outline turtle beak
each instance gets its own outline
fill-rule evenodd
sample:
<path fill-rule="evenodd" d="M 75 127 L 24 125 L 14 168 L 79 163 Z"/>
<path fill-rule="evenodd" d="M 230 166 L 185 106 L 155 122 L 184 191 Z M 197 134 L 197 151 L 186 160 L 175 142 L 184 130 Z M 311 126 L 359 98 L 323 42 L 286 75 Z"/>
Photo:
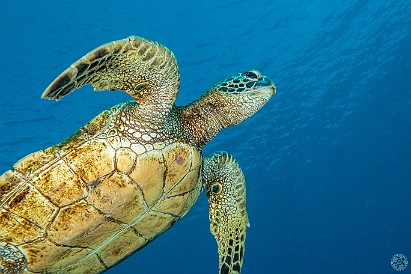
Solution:
<path fill-rule="evenodd" d="M 269 89 L 271 93 L 270 97 L 271 95 L 272 97 L 275 93 L 276 95 L 276 88 L 273 82 L 270 83 L 272 84 L 269 88 Z"/>
<path fill-rule="evenodd" d="M 275 94 L 276 92 L 276 88 L 272 80 L 266 76 L 265 75 L 261 81 L 263 83 L 260 85 L 268 87 L 269 92 L 271 92 L 271 96 Z"/>
<path fill-rule="evenodd" d="M 260 96 L 265 98 L 268 101 L 276 92 L 276 88 L 272 80 L 269 78 L 265 76 L 261 77 L 263 78 L 256 84 L 258 85 L 256 90 L 256 96 Z"/>

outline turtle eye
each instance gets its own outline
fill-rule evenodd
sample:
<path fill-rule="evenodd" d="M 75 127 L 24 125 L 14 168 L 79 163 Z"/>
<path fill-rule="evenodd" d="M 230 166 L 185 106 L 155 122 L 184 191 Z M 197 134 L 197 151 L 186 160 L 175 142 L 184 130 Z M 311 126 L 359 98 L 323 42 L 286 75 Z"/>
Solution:
<path fill-rule="evenodd" d="M 216 183 L 212 185 L 210 190 L 212 194 L 218 194 L 222 191 L 222 187 L 220 183 Z"/>
<path fill-rule="evenodd" d="M 244 73 L 245 77 L 249 78 L 250 79 L 257 80 L 261 78 L 261 76 L 257 71 L 251 70 L 249 71 L 248 71 Z"/>

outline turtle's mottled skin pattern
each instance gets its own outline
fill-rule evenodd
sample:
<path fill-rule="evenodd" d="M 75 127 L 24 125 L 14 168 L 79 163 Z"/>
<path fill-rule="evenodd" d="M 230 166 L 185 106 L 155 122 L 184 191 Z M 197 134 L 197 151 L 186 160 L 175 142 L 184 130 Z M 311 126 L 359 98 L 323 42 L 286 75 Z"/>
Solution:
<path fill-rule="evenodd" d="M 238 164 L 232 156 L 224 152 L 213 154 L 205 159 L 204 170 L 209 208 L 210 230 L 215 237 L 218 244 L 218 250 L 220 257 L 219 263 L 221 274 L 228 273 L 240 273 L 243 261 L 246 232 L 246 227 L 249 226 L 248 217 L 246 210 L 246 194 L 244 174 Z"/>
<path fill-rule="evenodd" d="M 216 237 L 219 248 L 220 261 L 233 263 L 220 264 L 220 273 L 239 273 L 242 263 L 245 232 L 245 181 L 240 168 L 233 158 L 224 154 L 218 154 L 203 163 L 201 148 L 222 129 L 245 120 L 259 109 L 276 92 L 271 80 L 254 71 L 239 74 L 215 85 L 198 100 L 185 107 L 176 107 L 174 103 L 179 85 L 178 69 L 173 53 L 157 43 L 138 37 L 133 37 L 104 45 L 92 51 L 63 72 L 45 91 L 42 98 L 59 99 L 85 84 L 92 84 L 96 90 L 122 90 L 131 95 L 136 101 L 121 104 L 107 110 L 92 120 L 63 142 L 44 150 L 26 156 L 0 177 L 0 273 L 96 273 L 103 272 L 150 242 L 187 213 L 205 186 L 208 190 L 214 181 L 222 182 L 223 192 L 210 198 L 210 216 L 212 232 Z M 241 231 L 240 240 L 233 245 L 231 227 Z M 235 249 L 241 247 L 240 259 L 233 253 L 228 254 L 227 244 Z M 242 201 L 236 209 L 242 209 L 241 214 L 230 205 L 233 199 Z M 223 219 L 215 217 L 222 212 L 226 215 Z M 232 191 L 234 185 L 242 191 Z"/>

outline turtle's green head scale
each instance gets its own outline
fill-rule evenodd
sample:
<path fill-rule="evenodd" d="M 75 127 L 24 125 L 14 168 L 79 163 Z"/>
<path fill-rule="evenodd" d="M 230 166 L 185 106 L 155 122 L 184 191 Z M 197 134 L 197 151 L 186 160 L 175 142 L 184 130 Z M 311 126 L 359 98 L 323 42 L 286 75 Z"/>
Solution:
<path fill-rule="evenodd" d="M 204 145 L 209 141 L 221 130 L 227 127 L 238 124 L 250 117 L 260 109 L 275 93 L 276 89 L 272 81 L 266 76 L 261 75 L 258 71 L 254 70 L 239 73 L 218 83 L 213 86 L 198 100 L 180 110 L 180 118 L 183 122 L 185 136 L 192 136 L 190 140 L 196 145 L 200 147 Z"/>

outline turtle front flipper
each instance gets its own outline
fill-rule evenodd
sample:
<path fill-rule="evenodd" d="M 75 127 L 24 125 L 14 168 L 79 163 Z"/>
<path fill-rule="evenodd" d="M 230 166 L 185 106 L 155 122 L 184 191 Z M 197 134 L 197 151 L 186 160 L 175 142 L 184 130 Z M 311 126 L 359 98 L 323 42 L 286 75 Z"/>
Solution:
<path fill-rule="evenodd" d="M 42 98 L 53 99 L 57 100 L 86 84 L 92 84 L 95 91 L 106 90 L 121 90 L 131 95 L 134 99 L 140 103 L 151 101 L 164 102 L 164 99 L 169 99 L 174 102 L 179 86 L 180 77 L 175 56 L 169 49 L 155 42 L 139 37 L 130 37 L 123 40 L 120 40 L 105 44 L 93 50 L 73 64 L 55 79 L 42 94 Z"/>
<path fill-rule="evenodd" d="M 243 262 L 246 233 L 246 227 L 249 226 L 246 210 L 246 194 L 244 174 L 234 157 L 225 152 L 220 152 L 205 158 L 203 174 L 205 181 L 209 206 L 210 229 L 216 240 L 218 245 L 219 263 L 220 274 L 235 273 L 240 273 Z"/>

